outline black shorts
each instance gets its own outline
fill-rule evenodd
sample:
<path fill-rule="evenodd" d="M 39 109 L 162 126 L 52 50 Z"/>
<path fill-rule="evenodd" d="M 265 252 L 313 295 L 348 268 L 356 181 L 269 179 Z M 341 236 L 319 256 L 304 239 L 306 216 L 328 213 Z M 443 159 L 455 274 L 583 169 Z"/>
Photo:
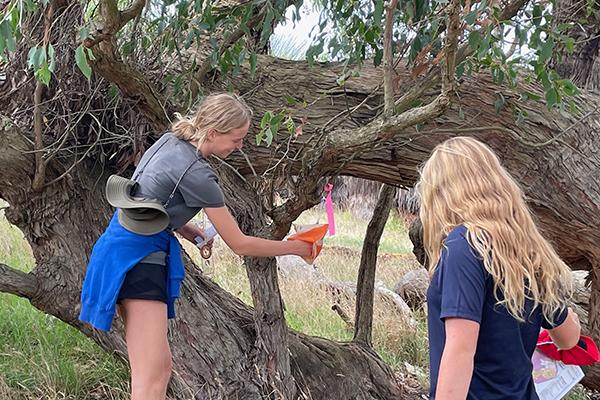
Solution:
<path fill-rule="evenodd" d="M 167 304 L 167 267 L 162 265 L 146 263 L 138 263 L 132 269 L 127 272 L 123 285 L 117 297 L 117 304 L 121 304 L 121 300 L 126 299 L 159 300 Z"/>

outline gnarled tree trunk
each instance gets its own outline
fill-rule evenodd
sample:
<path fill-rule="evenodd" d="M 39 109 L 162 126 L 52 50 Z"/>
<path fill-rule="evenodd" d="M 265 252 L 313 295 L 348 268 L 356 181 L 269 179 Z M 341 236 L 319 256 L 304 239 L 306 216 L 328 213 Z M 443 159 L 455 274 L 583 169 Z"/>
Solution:
<path fill-rule="evenodd" d="M 381 70 L 365 63 L 359 76 L 349 78 L 341 89 L 336 81 L 343 66 L 337 63 L 317 63 L 310 69 L 305 62 L 292 62 L 259 55 L 255 80 L 250 77 L 250 66 L 244 66 L 236 77 L 215 74 L 209 82 L 202 82 L 204 93 L 227 90 L 230 86 L 242 93 L 257 115 L 287 107 L 297 122 L 304 121 L 301 135 L 295 138 L 283 133 L 272 146 L 256 146 L 252 136 L 245 141 L 243 154 L 236 153 L 217 168 L 231 169 L 248 181 L 243 183 L 226 174 L 221 174 L 230 207 L 247 233 L 282 238 L 297 215 L 319 200 L 320 178 L 342 174 L 398 185 L 411 186 L 417 178 L 417 168 L 437 143 L 454 135 L 472 135 L 488 143 L 501 157 L 508 170 L 519 180 L 546 236 L 572 268 L 592 271 L 589 329 L 595 340 L 600 340 L 600 209 L 598 117 L 600 97 L 590 90 L 575 98 L 579 115 L 547 110 L 544 103 L 530 100 L 521 103 L 516 94 L 492 83 L 486 74 L 462 77 L 457 99 L 446 113 L 427 122 L 418 132 L 403 115 L 382 117 L 377 114 L 383 98 Z M 0 290 L 27 297 L 35 307 L 55 316 L 92 337 L 106 349 L 126 354 L 122 326 L 118 319 L 110 333 L 100 332 L 79 321 L 79 295 L 92 247 L 108 223 L 112 210 L 103 198 L 104 184 L 109 174 L 125 171 L 162 132 L 175 108 L 146 86 L 164 77 L 150 69 L 130 80 L 122 60 L 99 57 L 92 66 L 108 80 L 121 85 L 124 97 L 109 97 L 108 83 L 94 75 L 90 86 L 74 65 L 71 39 L 57 30 L 50 32 L 57 60 L 56 81 L 33 97 L 37 86 L 26 65 L 30 44 L 39 42 L 41 28 L 33 26 L 29 44 L 23 43 L 0 75 L 0 195 L 10 205 L 5 214 L 10 222 L 19 227 L 32 247 L 37 267 L 27 276 L 7 267 L 0 268 Z M 169 333 L 175 366 L 170 391 L 178 397 L 262 399 L 275 391 L 313 399 L 394 399 L 399 397 L 392 373 L 371 350 L 356 343 L 340 343 L 306 336 L 285 328 L 274 260 L 245 259 L 256 307 L 253 311 L 201 273 L 187 260 L 181 299 L 177 301 L 178 317 L 170 323 Z M 252 191 L 245 185 L 262 183 L 260 175 L 270 170 L 274 189 L 287 201 L 277 208 L 262 198 L 243 203 Z M 67 118 L 47 118 L 40 144 L 47 146 L 42 157 L 33 156 L 33 114 L 22 104 L 35 105 L 43 116 L 62 109 Z M 54 13 L 57 26 L 79 26 L 82 12 L 75 4 Z M 517 127 L 509 107 L 493 113 L 498 93 L 528 112 L 528 117 Z M 403 90 L 421 84 L 400 68 L 400 85 Z M 290 107 L 286 94 L 307 105 Z M 75 145 L 55 153 L 64 138 Z M 259 204 L 274 224 L 267 227 Z M 526 90 L 543 94 L 535 84 Z M 259 132 L 257 117 L 250 132 Z M 436 96 L 423 95 L 426 104 Z M 88 88 L 74 94 L 72 87 Z M 70 17 L 68 25 L 58 19 Z M 33 180 L 41 185 L 33 190 Z M 78 121 L 67 126 L 63 121 Z"/>

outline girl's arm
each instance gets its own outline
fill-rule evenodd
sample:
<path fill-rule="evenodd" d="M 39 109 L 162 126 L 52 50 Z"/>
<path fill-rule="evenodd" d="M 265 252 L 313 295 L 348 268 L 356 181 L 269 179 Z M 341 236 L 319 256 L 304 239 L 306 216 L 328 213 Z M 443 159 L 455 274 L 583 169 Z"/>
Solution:
<path fill-rule="evenodd" d="M 553 329 L 547 329 L 555 345 L 560 349 L 570 349 L 578 343 L 580 336 L 580 323 L 577 315 L 569 306 L 568 311 L 568 316 L 562 324 Z"/>
<path fill-rule="evenodd" d="M 480 326 L 477 322 L 471 320 L 459 318 L 445 318 L 446 340 L 442 355 L 438 378 L 435 397 L 436 400 L 462 400 L 466 399 L 472 376 L 474 365 L 474 357 L 476 349 Z"/>
<path fill-rule="evenodd" d="M 310 256 L 312 251 L 312 244 L 298 240 L 288 241 L 281 241 L 269 240 L 246 235 L 242 233 L 237 224 L 225 206 L 216 208 L 203 208 L 217 232 L 225 242 L 236 254 L 241 255 L 260 257 L 270 257 L 282 255 L 289 255 Z"/>

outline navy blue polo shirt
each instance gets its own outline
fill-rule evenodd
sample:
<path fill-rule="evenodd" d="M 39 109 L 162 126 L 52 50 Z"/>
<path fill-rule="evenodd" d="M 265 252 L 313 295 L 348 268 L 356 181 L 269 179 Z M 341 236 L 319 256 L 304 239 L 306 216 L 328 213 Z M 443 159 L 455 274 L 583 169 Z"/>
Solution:
<path fill-rule="evenodd" d="M 438 263 L 427 292 L 429 342 L 430 354 L 430 399 L 434 399 L 441 359 L 446 337 L 444 319 L 450 317 L 456 317 L 471 320 L 481 324 L 474 359 L 474 369 L 467 399 L 488 400 L 539 400 L 533 385 L 531 358 L 535 349 L 541 326 L 547 329 L 560 325 L 566 318 L 568 313 L 567 308 L 551 322 L 544 320 L 540 306 L 532 311 L 532 301 L 526 300 L 526 322 L 519 322 L 509 314 L 505 307 L 496 304 L 493 278 L 486 270 L 482 260 L 466 240 L 467 228 L 459 225 L 451 231 L 447 238 Z"/>

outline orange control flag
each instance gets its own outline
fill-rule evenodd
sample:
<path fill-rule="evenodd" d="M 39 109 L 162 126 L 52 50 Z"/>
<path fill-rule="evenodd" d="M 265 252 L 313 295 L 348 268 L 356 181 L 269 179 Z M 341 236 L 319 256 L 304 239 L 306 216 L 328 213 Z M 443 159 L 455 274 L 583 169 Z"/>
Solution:
<path fill-rule="evenodd" d="M 302 257 L 307 263 L 312 264 L 319 254 L 323 245 L 323 239 L 328 230 L 329 224 L 308 224 L 306 225 L 294 225 L 296 233 L 289 236 L 286 240 L 302 240 L 313 244 L 313 249 L 310 257 Z"/>

